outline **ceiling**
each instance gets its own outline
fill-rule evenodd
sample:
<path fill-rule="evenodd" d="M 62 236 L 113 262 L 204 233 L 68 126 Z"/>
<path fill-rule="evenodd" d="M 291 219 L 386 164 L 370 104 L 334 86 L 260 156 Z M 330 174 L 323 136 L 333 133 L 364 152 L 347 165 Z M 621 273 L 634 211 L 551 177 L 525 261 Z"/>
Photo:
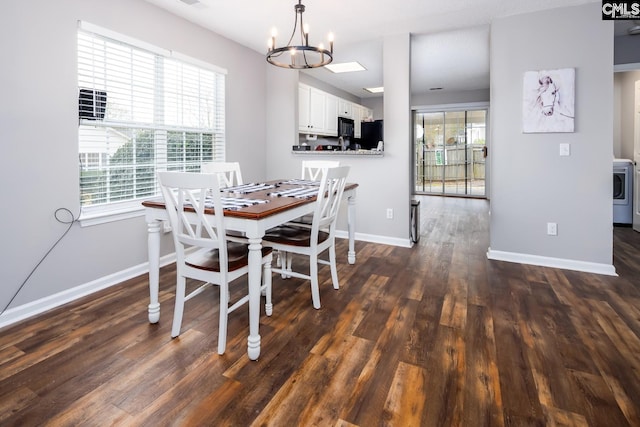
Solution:
<path fill-rule="evenodd" d="M 373 0 L 302 0 L 305 6 L 304 21 L 310 25 L 310 44 L 327 43 L 326 37 L 329 32 L 334 33 L 334 62 L 358 61 L 368 70 L 353 73 L 335 74 L 323 68 L 302 71 L 312 76 L 360 98 L 376 96 L 364 91 L 364 87 L 382 86 L 382 42 L 385 35 L 407 33 L 412 35 L 411 60 L 412 92 L 417 93 L 436 87 L 446 91 L 489 89 L 489 24 L 496 18 L 554 8 L 598 2 L 593 0 L 410 0 L 393 1 Z M 292 32 L 295 17 L 294 6 L 298 0 L 248 0 L 238 3 L 227 0 L 146 0 L 146 1 L 258 52 L 265 53 L 272 28 L 277 28 L 280 35 L 277 41 L 279 47 Z M 633 21 L 618 21 L 627 25 Z"/>

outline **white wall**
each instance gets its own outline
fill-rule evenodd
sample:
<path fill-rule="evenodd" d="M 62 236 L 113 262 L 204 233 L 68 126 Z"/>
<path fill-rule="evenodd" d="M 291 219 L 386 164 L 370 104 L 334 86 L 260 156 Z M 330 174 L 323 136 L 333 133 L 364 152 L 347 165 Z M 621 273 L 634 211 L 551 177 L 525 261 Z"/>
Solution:
<path fill-rule="evenodd" d="M 373 111 L 373 120 L 384 120 L 384 95 L 381 96 L 362 98 L 362 105 L 367 107 Z"/>
<path fill-rule="evenodd" d="M 266 73 L 267 77 L 267 95 L 266 99 L 267 121 L 267 127 L 266 179 L 279 179 L 285 177 L 300 177 L 301 163 L 294 161 L 291 154 L 292 146 L 298 144 L 298 87 L 299 71 L 291 70 L 269 66 Z"/>
<path fill-rule="evenodd" d="M 492 180 L 490 236 L 490 257 L 534 263 L 549 263 L 556 266 L 612 273 L 612 220 L 611 177 L 613 110 L 613 23 L 602 21 L 598 3 L 583 6 L 563 8 L 500 19 L 491 24 L 491 78 Z M 575 133 L 522 134 L 522 93 L 523 75 L 526 71 L 570 67 L 576 70 Z M 546 222 L 557 222 L 558 236 L 546 236 Z M 559 143 L 570 143 L 571 156 L 559 157 Z"/>
<path fill-rule="evenodd" d="M 409 33 L 383 37 L 383 81 L 385 90 L 383 107 L 384 115 L 384 136 L 385 164 L 378 171 L 379 179 L 377 184 L 382 191 L 373 197 L 371 201 L 371 209 L 380 209 L 382 215 L 384 207 L 390 207 L 394 209 L 394 224 L 390 225 L 378 220 L 373 229 L 380 230 L 388 229 L 391 236 L 405 239 L 409 233 L 410 196 L 413 186 L 411 182 L 412 160 L 411 153 L 413 149 L 411 141 L 411 134 L 412 121 L 410 109 L 411 78 L 410 74 L 411 52 L 411 42 Z M 382 201 L 388 205 L 380 206 Z"/>
<path fill-rule="evenodd" d="M 226 110 L 227 158 L 240 161 L 247 180 L 263 178 L 266 173 L 265 61 L 263 56 L 202 28 L 167 13 L 141 0 L 22 0 L 3 3 L 0 15 L 0 40 L 3 56 L 0 72 L 0 139 L 3 149 L 0 158 L 0 186 L 4 202 L 1 221 L 0 311 L 4 307 L 41 258 L 67 228 L 54 219 L 55 209 L 65 207 L 78 215 L 79 203 L 77 119 L 76 34 L 78 20 L 84 20 L 167 49 L 171 49 L 227 69 L 227 106 Z M 31 277 L 11 307 L 19 306 L 143 264 L 147 262 L 146 225 L 142 217 L 97 226 L 81 227 L 76 224 Z M 163 242 L 163 254 L 174 251 L 166 235 Z"/>
<path fill-rule="evenodd" d="M 412 95 L 411 102 L 411 106 L 443 105 L 446 104 L 458 104 L 476 102 L 489 102 L 490 98 L 490 89 L 480 89 L 482 90 L 464 91 L 436 91 Z"/>

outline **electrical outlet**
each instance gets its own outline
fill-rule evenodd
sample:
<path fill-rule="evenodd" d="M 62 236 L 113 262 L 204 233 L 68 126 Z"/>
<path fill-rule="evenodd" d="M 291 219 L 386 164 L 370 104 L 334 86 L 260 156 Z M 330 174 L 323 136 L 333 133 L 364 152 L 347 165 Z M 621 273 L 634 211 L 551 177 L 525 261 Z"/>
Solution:
<path fill-rule="evenodd" d="M 547 234 L 551 236 L 556 236 L 557 234 L 557 223 L 554 223 L 551 222 L 547 223 Z"/>
<path fill-rule="evenodd" d="M 386 218 L 389 219 L 393 219 L 393 209 L 391 208 L 387 208 L 386 213 Z"/>

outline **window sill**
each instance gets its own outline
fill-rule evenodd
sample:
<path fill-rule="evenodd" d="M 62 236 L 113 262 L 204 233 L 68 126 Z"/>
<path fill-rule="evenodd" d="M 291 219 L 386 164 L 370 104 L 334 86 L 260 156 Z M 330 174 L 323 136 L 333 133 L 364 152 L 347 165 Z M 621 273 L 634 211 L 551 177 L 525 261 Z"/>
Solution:
<path fill-rule="evenodd" d="M 85 227 L 103 224 L 118 221 L 144 216 L 145 213 L 140 201 L 132 203 L 127 203 L 122 206 L 98 209 L 83 209 L 83 210 L 78 221 L 81 227 Z"/>

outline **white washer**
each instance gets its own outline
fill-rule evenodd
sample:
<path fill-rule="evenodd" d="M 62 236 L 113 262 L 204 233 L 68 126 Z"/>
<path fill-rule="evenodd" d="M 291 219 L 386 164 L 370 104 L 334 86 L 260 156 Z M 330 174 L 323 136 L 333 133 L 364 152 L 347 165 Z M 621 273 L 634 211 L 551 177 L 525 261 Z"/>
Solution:
<path fill-rule="evenodd" d="M 613 224 L 632 224 L 633 220 L 633 162 L 628 159 L 614 159 L 613 164 Z"/>

